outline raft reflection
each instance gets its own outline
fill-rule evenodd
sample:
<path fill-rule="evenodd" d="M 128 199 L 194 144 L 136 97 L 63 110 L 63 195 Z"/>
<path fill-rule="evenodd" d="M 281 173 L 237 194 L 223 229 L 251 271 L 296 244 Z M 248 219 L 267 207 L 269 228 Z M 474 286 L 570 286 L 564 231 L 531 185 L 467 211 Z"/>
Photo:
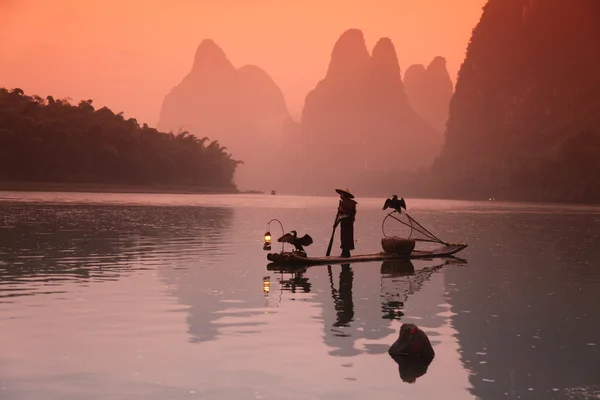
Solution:
<path fill-rule="evenodd" d="M 303 293 L 310 293 L 311 289 L 312 283 L 309 282 L 309 278 L 304 277 L 303 275 L 306 271 L 306 269 L 297 271 L 291 273 L 292 276 L 288 279 L 284 279 L 283 272 L 279 280 L 282 290 L 286 290 L 296 294 L 297 289 L 301 289 Z"/>
<path fill-rule="evenodd" d="M 382 319 L 399 320 L 405 315 L 402 311 L 404 304 L 408 299 L 409 295 L 414 294 L 422 288 L 425 282 L 429 280 L 434 273 L 450 262 L 449 260 L 440 261 L 441 263 L 422 268 L 415 272 L 414 264 L 409 260 L 393 260 L 389 261 L 384 261 L 381 266 L 381 289 L 382 307 Z"/>
<path fill-rule="evenodd" d="M 362 263 L 353 267 L 350 263 L 339 265 L 328 265 L 326 271 L 329 284 L 329 291 L 324 285 L 324 269 L 318 266 L 300 268 L 269 264 L 266 269 L 279 272 L 283 277 L 279 279 L 280 293 L 277 303 L 281 302 L 283 293 L 298 293 L 299 289 L 312 294 L 304 300 L 314 301 L 322 304 L 321 318 L 324 331 L 323 342 L 333 349 L 328 353 L 335 356 L 350 357 L 363 353 L 374 354 L 385 354 L 389 346 L 379 343 L 365 343 L 360 350 L 355 345 L 359 340 L 377 341 L 396 333 L 391 321 L 403 319 L 405 303 L 411 295 L 419 291 L 432 276 L 436 272 L 449 263 L 465 263 L 464 259 L 448 258 L 450 259 L 418 260 L 419 269 L 409 260 L 386 261 L 380 264 L 379 280 L 373 277 L 373 263 Z M 444 319 L 437 316 L 433 318 L 426 318 L 428 328 L 438 328 Z M 403 360 L 403 367 L 407 371 L 422 371 L 422 366 Z M 314 280 L 314 289 L 309 281 L 308 275 Z M 290 274 L 291 278 L 283 279 L 284 274 Z M 403 376 L 407 377 L 411 374 L 406 372 Z"/>

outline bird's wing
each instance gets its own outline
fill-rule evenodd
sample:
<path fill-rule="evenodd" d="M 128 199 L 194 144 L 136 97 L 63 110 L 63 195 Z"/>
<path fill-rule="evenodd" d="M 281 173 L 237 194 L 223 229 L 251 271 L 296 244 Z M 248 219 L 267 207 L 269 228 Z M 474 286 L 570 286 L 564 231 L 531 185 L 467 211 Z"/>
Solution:
<path fill-rule="evenodd" d="M 383 210 L 387 209 L 389 206 L 389 204 L 391 200 L 389 198 L 387 199 L 386 200 L 382 209 Z"/>
<path fill-rule="evenodd" d="M 311 236 L 307 234 L 306 233 L 303 237 L 299 238 L 299 241 L 302 246 L 308 246 L 313 243 L 313 240 Z"/>
<path fill-rule="evenodd" d="M 293 236 L 291 233 L 287 233 L 279 238 L 278 239 L 277 241 L 279 242 L 292 243 Z"/>
<path fill-rule="evenodd" d="M 405 198 L 401 198 L 400 201 L 400 205 L 402 209 L 403 207 L 406 211 L 406 203 L 404 199 Z"/>

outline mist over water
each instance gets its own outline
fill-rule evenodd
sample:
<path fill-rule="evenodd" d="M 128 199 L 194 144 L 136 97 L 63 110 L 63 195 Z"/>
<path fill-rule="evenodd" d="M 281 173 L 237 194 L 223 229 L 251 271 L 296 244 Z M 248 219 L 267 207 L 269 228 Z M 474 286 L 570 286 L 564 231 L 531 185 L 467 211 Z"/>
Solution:
<path fill-rule="evenodd" d="M 599 259 L 600 207 L 485 202 L 460 202 L 407 199 L 409 213 L 443 240 L 469 243 L 458 259 L 320 266 L 295 274 L 270 270 L 261 244 L 267 221 L 278 217 L 288 229 L 310 234 L 316 242 L 307 248 L 308 255 L 324 255 L 337 205 L 335 197 L 155 195 L 3 192 L 0 198 L 0 391 L 2 399 L 181 399 L 185 398 L 224 399 L 252 398 L 305 399 L 367 398 L 394 399 L 399 397 L 461 399 L 478 398 L 567 399 L 598 395 L 598 311 L 594 301 L 600 282 Z M 437 355 L 422 376 L 407 384 L 407 366 L 399 366 L 386 353 L 404 322 L 413 322 L 426 331 Z M 382 199 L 358 199 L 356 255 L 380 251 Z M 263 293 L 263 277 L 270 276 L 270 293 Z M 278 238 L 280 227 L 272 223 L 270 230 Z M 332 254 L 340 251 L 337 235 Z"/>

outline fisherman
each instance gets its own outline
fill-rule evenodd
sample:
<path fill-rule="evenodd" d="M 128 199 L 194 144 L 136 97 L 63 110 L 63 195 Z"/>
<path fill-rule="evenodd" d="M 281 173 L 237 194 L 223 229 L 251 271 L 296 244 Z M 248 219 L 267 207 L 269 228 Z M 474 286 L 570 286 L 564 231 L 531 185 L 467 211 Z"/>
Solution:
<path fill-rule="evenodd" d="M 342 253 L 341 252 L 341 257 L 351 257 L 350 251 L 354 249 L 354 224 L 356 213 L 356 208 L 357 202 L 353 200 L 355 196 L 351 193 L 350 193 L 348 188 L 344 189 L 334 189 L 340 196 L 340 200 L 338 208 L 338 220 L 340 224 L 340 237 Z"/>

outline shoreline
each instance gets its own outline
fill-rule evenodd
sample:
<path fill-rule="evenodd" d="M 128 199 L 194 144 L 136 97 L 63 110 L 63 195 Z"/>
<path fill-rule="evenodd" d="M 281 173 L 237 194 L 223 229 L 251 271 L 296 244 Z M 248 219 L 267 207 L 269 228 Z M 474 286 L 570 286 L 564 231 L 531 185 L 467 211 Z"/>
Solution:
<path fill-rule="evenodd" d="M 144 185 L 124 184 L 102 183 L 79 183 L 57 182 L 14 182 L 0 181 L 0 192 L 63 192 L 86 193 L 120 193 L 143 194 L 262 194 L 262 192 L 256 191 L 241 191 L 235 188 L 219 188 L 199 186 L 173 185 Z"/>
<path fill-rule="evenodd" d="M 259 194 L 264 195 L 268 193 L 256 190 L 239 190 L 235 188 L 219 188 L 200 186 L 174 185 L 145 185 L 102 183 L 43 182 L 32 182 L 0 181 L 0 192 L 61 192 L 70 193 L 145 194 L 202 194 L 206 195 Z M 497 199 L 490 201 L 482 198 L 436 197 L 421 196 L 408 197 L 414 200 L 437 200 L 498 203 L 531 204 L 586 206 L 598 207 L 600 203 L 581 201 L 518 199 Z M 308 196 L 284 193 L 280 195 Z M 330 196 L 316 195 L 318 197 L 332 197 Z M 387 196 L 378 196 L 383 199 Z M 315 195 L 308 195 L 314 197 Z"/>

